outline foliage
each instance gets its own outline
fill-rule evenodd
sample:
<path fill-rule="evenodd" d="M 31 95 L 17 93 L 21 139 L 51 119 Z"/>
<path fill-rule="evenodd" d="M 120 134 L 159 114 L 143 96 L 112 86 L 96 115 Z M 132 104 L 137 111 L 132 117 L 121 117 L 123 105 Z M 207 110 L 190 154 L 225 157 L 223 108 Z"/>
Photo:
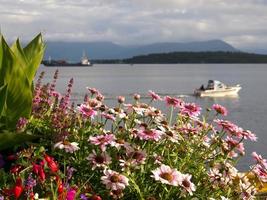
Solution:
<path fill-rule="evenodd" d="M 163 98 L 151 91 L 149 92 L 150 102 L 141 102 L 140 95 L 135 94 L 131 103 L 126 103 L 123 96 L 118 97 L 118 103 L 113 107 L 108 107 L 104 102 L 104 96 L 94 88 L 88 88 L 89 92 L 85 97 L 84 102 L 77 107 L 70 103 L 70 97 L 73 80 L 69 82 L 66 94 L 62 95 L 54 90 L 57 77 L 57 71 L 51 84 L 41 85 L 42 73 L 35 87 L 32 115 L 29 121 L 21 120 L 18 131 L 30 131 L 37 135 L 43 135 L 38 143 L 34 143 L 12 155 L 2 157 L 2 163 L 14 158 L 10 171 L 0 173 L 4 177 L 0 182 L 0 187 L 5 198 L 35 199 L 38 197 L 48 199 L 150 199 L 254 199 L 262 184 L 267 181 L 267 161 L 254 152 L 253 157 L 256 161 L 249 173 L 242 174 L 234 167 L 245 152 L 243 140 L 256 141 L 256 136 L 248 130 L 244 130 L 233 123 L 224 119 L 227 114 L 227 110 L 223 106 L 215 105 L 202 117 L 200 107 L 193 103 L 187 103 L 181 99 L 167 96 Z M 165 114 L 159 109 L 154 107 L 155 101 L 165 103 L 169 113 Z"/>
<path fill-rule="evenodd" d="M 18 143 L 20 143 L 29 139 L 32 138 L 30 135 L 25 135 L 25 138 L 21 137 L 18 139 L 16 134 L 11 132 L 5 132 L 5 134 L 2 134 L 3 130 L 7 130 L 12 131 L 16 128 L 16 124 L 19 118 L 22 117 L 29 118 L 31 113 L 33 93 L 33 82 L 35 74 L 40 64 L 43 57 L 45 46 L 43 42 L 41 34 L 39 34 L 24 48 L 21 47 L 19 40 L 17 40 L 10 48 L 2 35 L 0 38 L 0 106 L 0 141 L 6 143 L 4 148 L 1 144 L 0 149 L 13 146 Z M 6 140 L 9 138 L 10 140 Z"/>
<path fill-rule="evenodd" d="M 163 64 L 170 63 L 168 64 L 183 63 L 267 63 L 267 56 L 265 55 L 249 53 L 241 52 L 224 52 L 220 51 L 218 52 L 178 52 L 162 53 L 158 53 L 146 55 L 135 56 L 131 58 L 125 59 L 124 58 L 123 63 L 150 63 Z"/>

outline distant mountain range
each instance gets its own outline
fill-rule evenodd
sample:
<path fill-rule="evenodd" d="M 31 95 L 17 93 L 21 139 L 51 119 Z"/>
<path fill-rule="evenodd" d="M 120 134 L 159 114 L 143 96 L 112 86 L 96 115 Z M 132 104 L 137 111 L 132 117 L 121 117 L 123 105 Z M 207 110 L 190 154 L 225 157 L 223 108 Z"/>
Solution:
<path fill-rule="evenodd" d="M 70 61 L 79 61 L 84 50 L 90 59 L 121 59 L 128 58 L 139 55 L 144 55 L 154 53 L 182 52 L 215 52 L 219 51 L 228 52 L 237 52 L 239 51 L 229 44 L 221 40 L 210 40 L 208 41 L 195 42 L 179 43 L 156 43 L 147 45 L 125 46 L 115 44 L 111 42 L 47 42 L 47 46 L 45 54 L 45 59 L 48 59 L 50 57 L 53 59 L 62 59 Z"/>

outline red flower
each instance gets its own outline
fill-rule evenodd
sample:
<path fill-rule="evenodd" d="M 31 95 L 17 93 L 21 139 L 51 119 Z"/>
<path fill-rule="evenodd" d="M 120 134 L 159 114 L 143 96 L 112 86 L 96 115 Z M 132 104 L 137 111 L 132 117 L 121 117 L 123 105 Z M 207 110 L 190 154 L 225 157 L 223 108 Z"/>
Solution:
<path fill-rule="evenodd" d="M 52 172 L 57 172 L 58 170 L 58 166 L 56 162 L 52 160 L 48 163 L 48 166 Z"/>
<path fill-rule="evenodd" d="M 21 195 L 23 191 L 22 181 L 21 178 L 19 178 L 16 180 L 16 184 L 13 190 L 14 195 L 17 200 Z"/>
<path fill-rule="evenodd" d="M 38 174 L 40 178 L 41 181 L 44 181 L 46 176 L 43 168 L 39 167 Z"/>
<path fill-rule="evenodd" d="M 64 187 L 62 183 L 59 183 L 58 186 L 58 193 L 60 194 L 64 191 Z"/>
<path fill-rule="evenodd" d="M 22 169 L 22 166 L 20 165 L 15 165 L 11 167 L 10 172 L 10 173 L 14 174 L 18 174 Z"/>
<path fill-rule="evenodd" d="M 40 165 L 33 163 L 33 165 L 32 169 L 35 174 L 38 174 L 40 167 Z"/>
<path fill-rule="evenodd" d="M 49 162 L 53 161 L 53 158 L 46 154 L 45 153 L 44 157 L 47 163 L 51 163 Z"/>

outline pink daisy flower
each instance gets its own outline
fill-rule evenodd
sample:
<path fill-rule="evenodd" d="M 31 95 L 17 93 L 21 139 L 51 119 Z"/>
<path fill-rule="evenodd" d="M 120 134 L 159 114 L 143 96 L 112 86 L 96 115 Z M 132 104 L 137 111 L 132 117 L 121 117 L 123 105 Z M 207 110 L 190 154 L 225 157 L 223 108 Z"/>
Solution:
<path fill-rule="evenodd" d="M 223 115 L 223 116 L 227 116 L 228 112 L 226 108 L 218 104 L 214 104 L 212 107 L 217 113 Z"/>
<path fill-rule="evenodd" d="M 105 135 L 91 136 L 89 138 L 89 142 L 95 145 L 100 146 L 100 148 L 103 152 L 104 151 L 106 150 L 106 146 L 113 143 L 115 140 L 116 139 L 114 135 L 112 134 L 103 134 Z"/>
<path fill-rule="evenodd" d="M 165 137 L 170 140 L 170 141 L 174 143 L 178 143 L 179 137 L 177 133 L 176 133 L 172 130 L 166 130 L 165 133 Z"/>
<path fill-rule="evenodd" d="M 81 148 L 78 147 L 78 143 L 74 142 L 71 142 L 71 143 L 67 141 L 61 141 L 57 143 L 54 145 L 54 148 L 63 149 L 65 150 L 65 152 L 73 153 Z"/>
<path fill-rule="evenodd" d="M 225 120 L 221 120 L 217 119 L 213 121 L 218 124 L 221 127 L 229 134 L 230 134 L 239 138 L 242 138 L 243 136 L 243 129 L 239 127 L 233 123 L 229 121 Z"/>
<path fill-rule="evenodd" d="M 258 164 L 259 165 L 257 165 L 253 168 L 253 172 L 262 180 L 260 181 L 267 182 L 267 169 Z"/>
<path fill-rule="evenodd" d="M 257 141 L 257 138 L 255 134 L 248 130 L 246 130 L 242 132 L 242 134 L 244 137 L 244 139 L 250 139 L 252 141 Z"/>
<path fill-rule="evenodd" d="M 180 172 L 175 169 L 173 169 L 166 165 L 162 164 L 160 167 L 152 171 L 153 175 L 150 177 L 152 177 L 156 180 L 161 182 L 162 183 L 175 186 L 178 186 L 182 175 Z"/>
<path fill-rule="evenodd" d="M 163 132 L 159 130 L 151 129 L 142 128 L 137 132 L 137 136 L 142 140 L 150 140 L 159 141 L 161 138 L 163 134 Z"/>
<path fill-rule="evenodd" d="M 104 170 L 104 176 L 101 177 L 102 183 L 107 186 L 106 187 L 107 189 L 116 190 L 121 190 L 125 189 L 125 187 L 129 185 L 128 181 L 129 181 L 127 177 L 123 175 L 119 174 L 119 173 L 112 170 Z"/>
<path fill-rule="evenodd" d="M 115 117 L 113 115 L 106 113 L 102 113 L 101 116 L 102 116 L 106 119 L 108 120 L 115 121 Z"/>
<path fill-rule="evenodd" d="M 195 185 L 192 183 L 190 179 L 191 179 L 192 175 L 186 174 L 181 174 L 179 178 L 179 185 L 191 195 L 193 195 L 193 191 L 197 190 L 196 189 Z"/>
<path fill-rule="evenodd" d="M 267 167 L 267 160 L 262 158 L 263 157 L 255 152 L 253 152 L 252 155 L 253 158 L 255 159 L 257 163 L 265 167 L 266 169 Z"/>
<path fill-rule="evenodd" d="M 80 104 L 82 105 L 78 106 L 78 111 L 84 116 L 92 118 L 97 115 L 97 111 L 96 111 L 87 105 L 85 104 Z"/>
<path fill-rule="evenodd" d="M 162 101 L 162 99 L 159 95 L 154 92 L 150 90 L 148 91 L 150 98 L 151 96 L 152 100 L 157 101 L 157 100 Z"/>
<path fill-rule="evenodd" d="M 234 139 L 227 136 L 225 140 L 226 144 L 227 143 L 229 151 L 230 150 L 235 150 L 235 149 L 239 151 L 241 155 L 244 155 L 245 154 L 245 150 L 244 145 L 243 143 Z"/>
<path fill-rule="evenodd" d="M 93 149 L 93 153 L 89 154 L 89 156 L 87 158 L 93 166 L 92 169 L 94 170 L 96 168 L 106 168 L 111 162 L 111 157 L 105 152 L 100 153 L 102 154 L 97 154 Z"/>
<path fill-rule="evenodd" d="M 196 117 L 200 114 L 201 108 L 201 107 L 194 103 L 185 103 L 183 104 L 182 104 L 180 112 L 181 114 L 186 115 L 190 117 Z"/>
<path fill-rule="evenodd" d="M 180 107 L 183 101 L 181 99 L 173 98 L 175 97 L 165 96 L 164 99 L 168 107 L 169 106 Z"/>
<path fill-rule="evenodd" d="M 143 150 L 131 150 L 127 152 L 127 155 L 128 157 L 131 161 L 131 163 L 136 164 L 143 164 L 146 159 L 146 152 Z"/>

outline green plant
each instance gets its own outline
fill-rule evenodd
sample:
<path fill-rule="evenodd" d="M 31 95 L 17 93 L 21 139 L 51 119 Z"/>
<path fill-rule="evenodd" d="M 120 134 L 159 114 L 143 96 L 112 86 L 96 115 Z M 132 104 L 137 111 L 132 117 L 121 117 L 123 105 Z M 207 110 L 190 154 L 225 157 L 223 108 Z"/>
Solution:
<path fill-rule="evenodd" d="M 25 138 L 20 135 L 20 139 L 17 138 L 17 134 L 12 132 L 15 130 L 17 121 L 21 116 L 26 118 L 30 117 L 32 105 L 33 91 L 33 82 L 35 74 L 42 60 L 45 48 L 44 42 L 43 42 L 41 33 L 39 34 L 23 49 L 18 38 L 10 48 L 3 36 L 0 36 L 0 142 L 0 150 L 28 140 L 30 139 L 29 135 L 25 135 Z"/>

